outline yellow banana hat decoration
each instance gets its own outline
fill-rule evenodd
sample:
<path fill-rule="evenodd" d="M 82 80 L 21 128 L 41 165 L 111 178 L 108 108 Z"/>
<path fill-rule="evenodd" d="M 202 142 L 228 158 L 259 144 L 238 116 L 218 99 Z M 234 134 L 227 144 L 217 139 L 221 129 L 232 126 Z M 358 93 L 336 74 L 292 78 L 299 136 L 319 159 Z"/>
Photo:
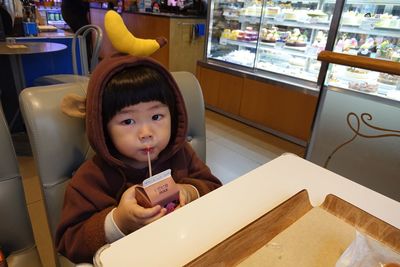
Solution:
<path fill-rule="evenodd" d="M 117 51 L 135 56 L 149 56 L 155 52 L 167 43 L 167 40 L 163 37 L 159 37 L 155 39 L 143 39 L 135 37 L 127 28 L 121 16 L 117 12 L 113 10 L 109 10 L 105 15 L 104 22 L 105 30 L 112 44 Z"/>

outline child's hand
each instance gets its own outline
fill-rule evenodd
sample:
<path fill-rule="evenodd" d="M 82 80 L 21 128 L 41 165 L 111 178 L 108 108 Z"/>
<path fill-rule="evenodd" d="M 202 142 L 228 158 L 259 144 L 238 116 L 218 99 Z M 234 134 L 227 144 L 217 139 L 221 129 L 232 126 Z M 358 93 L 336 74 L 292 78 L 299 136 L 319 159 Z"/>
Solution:
<path fill-rule="evenodd" d="M 128 234 L 139 229 L 144 226 L 160 218 L 166 214 L 166 209 L 158 205 L 152 208 L 145 208 L 137 204 L 135 196 L 135 187 L 137 186 L 132 186 L 125 191 L 122 196 L 120 202 L 118 206 L 114 211 L 113 218 L 115 222 L 119 228 L 124 234 Z"/>
<path fill-rule="evenodd" d="M 177 184 L 177 185 L 179 189 L 179 195 L 180 207 L 185 205 L 198 198 L 198 193 L 194 186 L 187 184 Z"/>

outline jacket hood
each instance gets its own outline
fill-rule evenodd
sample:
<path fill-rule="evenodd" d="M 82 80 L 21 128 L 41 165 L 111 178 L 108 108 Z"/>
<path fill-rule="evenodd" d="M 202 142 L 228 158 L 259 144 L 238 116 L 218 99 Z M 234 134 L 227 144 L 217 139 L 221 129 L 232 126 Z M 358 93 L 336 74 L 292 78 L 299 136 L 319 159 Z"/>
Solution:
<path fill-rule="evenodd" d="M 86 104 L 86 129 L 89 142 L 92 147 L 96 152 L 96 154 L 102 158 L 111 165 L 117 167 L 127 167 L 124 162 L 112 155 L 107 146 L 103 127 L 102 112 L 102 97 L 104 89 L 113 75 L 128 67 L 141 66 L 149 66 L 159 71 L 166 79 L 173 91 L 176 103 L 177 129 L 174 141 L 172 139 L 167 147 L 159 156 L 158 162 L 162 162 L 168 159 L 176 153 L 184 144 L 186 140 L 187 127 L 187 114 L 183 98 L 177 84 L 171 74 L 158 62 L 148 57 L 136 57 L 128 55 L 115 55 L 115 56 L 104 59 L 97 65 L 95 70 L 92 74 L 88 86 Z"/>

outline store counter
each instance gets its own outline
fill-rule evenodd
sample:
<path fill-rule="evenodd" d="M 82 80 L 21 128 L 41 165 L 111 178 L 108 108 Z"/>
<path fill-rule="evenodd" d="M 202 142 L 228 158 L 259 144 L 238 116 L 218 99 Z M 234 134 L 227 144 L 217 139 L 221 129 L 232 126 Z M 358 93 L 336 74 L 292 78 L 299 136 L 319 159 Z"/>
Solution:
<path fill-rule="evenodd" d="M 60 38 L 73 38 L 74 34 L 73 32 L 61 30 L 59 28 L 57 31 L 41 32 L 40 31 L 38 37 L 47 38 L 55 38 L 53 37 Z"/>
<path fill-rule="evenodd" d="M 284 154 L 278 158 L 246 174 L 178 210 L 110 245 L 99 251 L 96 258 L 96 265 L 106 266 L 132 266 L 133 262 L 136 266 L 173 266 L 194 265 L 207 266 L 218 263 L 230 266 L 233 262 L 227 263 L 222 258 L 234 258 L 244 250 L 249 250 L 248 246 L 236 246 L 251 235 L 257 235 L 257 231 L 249 231 L 245 234 L 238 238 L 236 234 L 253 222 L 262 222 L 263 215 L 275 212 L 283 203 L 305 189 L 308 193 L 310 206 L 320 206 L 330 194 L 345 201 L 351 206 L 361 210 L 374 221 L 373 228 L 377 228 L 380 221 L 386 224 L 385 229 L 390 228 L 391 232 L 390 236 L 392 243 L 400 247 L 400 203 L 340 176 L 292 154 Z M 263 228 L 277 232 L 277 228 L 272 229 L 273 220 Z M 232 243 L 224 246 L 222 250 L 218 251 L 218 245 L 228 241 Z M 293 211 L 293 207 L 289 207 L 282 215 L 289 214 Z M 287 220 L 293 222 L 294 216 Z"/>

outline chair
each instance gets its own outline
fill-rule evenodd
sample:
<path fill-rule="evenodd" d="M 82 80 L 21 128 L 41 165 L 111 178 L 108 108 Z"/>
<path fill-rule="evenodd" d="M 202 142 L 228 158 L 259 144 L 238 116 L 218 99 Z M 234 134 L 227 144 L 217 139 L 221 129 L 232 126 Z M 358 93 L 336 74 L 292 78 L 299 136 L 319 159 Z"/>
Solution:
<path fill-rule="evenodd" d="M 65 94 L 74 93 L 82 96 L 86 94 L 87 83 L 69 83 L 38 87 L 25 88 L 20 95 L 21 111 L 25 122 L 37 168 L 43 189 L 50 228 L 53 238 L 54 238 L 61 211 L 65 189 L 74 172 L 85 160 L 93 155 L 85 133 L 85 123 L 83 119 L 68 117 L 60 111 L 60 102 Z M 206 147 L 204 109 L 204 103 L 200 85 L 193 74 L 186 72 L 174 72 L 173 75 L 181 89 L 188 110 L 189 124 L 188 139 L 201 159 L 205 160 Z"/>
<path fill-rule="evenodd" d="M 205 119 L 205 109 L 204 100 L 202 92 L 201 87 L 196 77 L 192 74 L 188 72 L 179 71 L 181 72 L 172 72 L 172 75 L 176 81 L 180 89 L 184 99 L 189 119 L 188 123 L 188 127 L 187 140 L 191 145 L 201 159 L 206 163 L 206 142 Z"/>
<path fill-rule="evenodd" d="M 48 222 L 53 241 L 60 214 L 63 202 L 64 190 L 74 170 L 76 170 L 85 159 L 89 146 L 85 135 L 84 120 L 71 118 L 63 114 L 60 109 L 60 102 L 63 96 L 68 93 L 73 93 L 83 95 L 86 93 L 87 83 L 69 83 L 27 88 L 20 95 L 20 105 L 22 114 L 28 134 L 39 177 L 42 187 Z M 56 259 L 60 260 L 60 256 L 55 255 Z M 66 260 L 63 256 L 61 260 Z"/>
<path fill-rule="evenodd" d="M 21 267 L 28 266 L 37 267 L 42 266 L 36 246 L 28 213 L 26 203 L 21 176 L 19 172 L 17 160 L 11 138 L 1 105 L 0 106 L 0 196 L 0 213 L 2 217 L 0 224 L 0 245 L 3 251 L 8 255 L 7 260 L 9 267 Z"/>
<path fill-rule="evenodd" d="M 79 82 L 88 82 L 90 73 L 94 70 L 98 62 L 98 58 L 101 44 L 103 37 L 103 33 L 102 29 L 98 26 L 90 24 L 82 27 L 75 33 L 72 42 L 72 56 L 73 74 L 62 74 L 48 75 L 37 78 L 33 83 L 38 86 L 64 83 Z M 87 53 L 86 38 L 88 34 L 92 34 L 92 37 L 94 37 L 94 44 L 92 56 L 91 61 L 88 67 Z M 77 43 L 79 39 L 79 48 L 80 62 L 82 62 L 82 73 L 80 76 L 78 72 L 76 49 Z"/>

